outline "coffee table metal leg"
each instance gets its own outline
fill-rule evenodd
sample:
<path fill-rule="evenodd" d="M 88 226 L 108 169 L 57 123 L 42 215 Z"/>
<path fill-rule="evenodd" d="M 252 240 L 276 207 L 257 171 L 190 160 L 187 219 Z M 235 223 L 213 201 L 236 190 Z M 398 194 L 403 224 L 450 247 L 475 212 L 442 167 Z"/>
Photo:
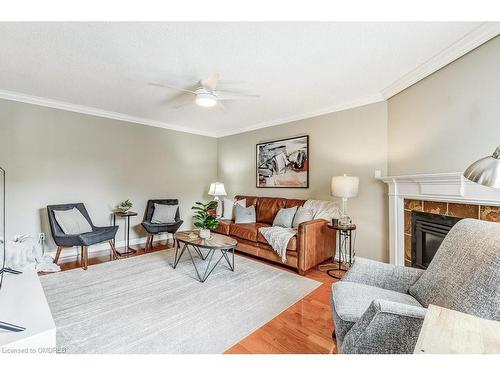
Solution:
<path fill-rule="evenodd" d="M 200 248 L 196 246 L 193 246 L 193 247 L 202 260 L 205 260 L 207 258 L 208 254 L 207 252 L 207 256 L 204 256 Z"/>
<path fill-rule="evenodd" d="M 193 246 L 194 251 L 204 260 L 208 258 L 208 262 L 202 277 L 194 260 L 194 258 L 188 244 L 186 242 L 182 247 L 182 249 L 179 253 L 179 245 L 182 243 L 178 241 L 176 248 L 175 257 L 173 266 L 174 270 L 177 266 L 186 249 L 190 257 L 192 263 L 194 267 L 198 278 L 200 282 L 204 283 L 217 266 L 222 259 L 224 258 L 228 264 L 233 273 L 235 269 L 235 261 L 234 248 L 230 249 L 210 249 L 205 257 L 200 254 L 201 250 L 197 247 Z M 220 250 L 221 254 L 220 258 L 212 265 L 212 261 L 216 250 Z M 232 262 L 231 262 L 227 253 L 228 251 L 232 251 Z"/>
<path fill-rule="evenodd" d="M 178 251 L 179 247 L 177 245 L 176 249 L 176 252 L 174 262 L 173 268 L 175 269 L 179 262 L 184 252 L 187 247 L 187 244 L 184 244 L 184 245 L 178 257 Z"/>
<path fill-rule="evenodd" d="M 210 269 L 210 264 L 213 256 L 216 250 L 217 249 L 213 249 L 209 251 L 211 252 L 210 256 L 210 259 L 207 266 L 204 276 L 203 280 L 200 281 L 203 282 L 204 282 L 217 266 L 222 259 L 223 259 L 224 255 L 222 254 L 215 264 Z"/>
<path fill-rule="evenodd" d="M 193 257 L 189 248 L 186 243 L 186 247 L 191 259 L 192 263 L 194 267 L 198 277 L 201 282 L 204 282 L 200 276 L 198 269 L 196 265 Z"/>
<path fill-rule="evenodd" d="M 234 248 L 232 249 L 221 249 L 222 255 L 223 255 L 231 270 L 232 271 L 234 272 L 235 268 L 234 267 Z M 232 251 L 232 263 L 231 263 L 227 254 L 228 251 Z"/>

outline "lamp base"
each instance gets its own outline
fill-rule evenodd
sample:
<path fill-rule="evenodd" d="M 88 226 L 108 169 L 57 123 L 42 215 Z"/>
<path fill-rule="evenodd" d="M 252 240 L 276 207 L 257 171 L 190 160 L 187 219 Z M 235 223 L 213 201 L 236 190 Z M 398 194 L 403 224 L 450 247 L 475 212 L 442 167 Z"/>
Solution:
<path fill-rule="evenodd" d="M 352 221 L 350 217 L 346 215 L 347 216 L 344 216 L 340 218 L 338 223 L 340 224 L 338 225 L 348 225 L 352 223 Z"/>

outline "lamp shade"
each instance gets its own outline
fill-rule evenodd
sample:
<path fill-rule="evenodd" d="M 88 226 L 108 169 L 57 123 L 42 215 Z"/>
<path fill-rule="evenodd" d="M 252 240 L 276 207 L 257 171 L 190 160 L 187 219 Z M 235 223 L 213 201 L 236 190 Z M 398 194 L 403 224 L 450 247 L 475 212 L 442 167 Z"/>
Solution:
<path fill-rule="evenodd" d="M 210 188 L 208 194 L 214 196 L 225 196 L 227 195 L 225 189 L 224 184 L 220 182 L 213 182 L 215 183 L 211 183 Z"/>
<path fill-rule="evenodd" d="M 331 195 L 335 197 L 346 198 L 351 198 L 357 196 L 358 192 L 359 182 L 359 177 L 352 176 L 348 176 L 344 174 L 343 176 L 336 176 L 332 177 L 331 182 Z"/>
<path fill-rule="evenodd" d="M 472 181 L 485 186 L 496 188 L 500 188 L 500 147 L 499 145 L 491 156 L 488 156 L 477 161 L 472 164 L 466 169 L 464 173 L 464 177 Z"/>

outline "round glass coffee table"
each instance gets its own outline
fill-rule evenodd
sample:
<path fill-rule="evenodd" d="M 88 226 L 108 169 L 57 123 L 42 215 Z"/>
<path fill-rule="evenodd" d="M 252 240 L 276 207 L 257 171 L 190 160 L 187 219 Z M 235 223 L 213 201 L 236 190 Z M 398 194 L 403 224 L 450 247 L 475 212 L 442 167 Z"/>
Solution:
<path fill-rule="evenodd" d="M 224 258 L 233 273 L 235 268 L 234 257 L 234 252 L 237 245 L 237 241 L 227 236 L 216 233 L 211 233 L 210 239 L 203 239 L 198 236 L 199 230 L 192 230 L 190 231 L 182 231 L 175 233 L 174 238 L 176 241 L 175 251 L 176 250 L 173 268 L 176 268 L 183 254 L 187 250 L 200 282 L 204 282 L 212 272 L 222 259 Z M 191 250 L 194 250 L 197 255 L 203 260 L 208 260 L 205 272 L 201 275 L 195 262 Z M 220 258 L 213 264 L 213 259 L 215 252 L 220 252 Z"/>

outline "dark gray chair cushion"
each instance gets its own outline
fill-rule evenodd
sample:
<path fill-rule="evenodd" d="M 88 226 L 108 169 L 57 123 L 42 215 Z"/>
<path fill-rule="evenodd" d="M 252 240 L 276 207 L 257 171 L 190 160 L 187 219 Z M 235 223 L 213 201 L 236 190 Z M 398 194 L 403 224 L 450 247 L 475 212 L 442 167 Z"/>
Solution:
<path fill-rule="evenodd" d="M 450 230 L 424 274 L 410 287 L 409 292 L 414 297 L 425 307 L 432 304 L 474 315 L 491 320 L 500 320 L 500 224 L 470 219 L 464 219 L 459 222 Z"/>
<path fill-rule="evenodd" d="M 48 217 L 52 235 L 57 246 L 65 247 L 80 246 L 88 246 L 102 242 L 111 240 L 115 238 L 118 226 L 114 226 L 98 227 L 94 225 L 83 203 L 67 203 L 69 204 L 49 205 L 47 207 Z M 74 209 L 72 208 L 77 208 L 88 221 L 92 228 L 92 232 L 85 233 L 77 235 L 66 235 L 55 219 L 54 211 L 60 211 Z"/>

